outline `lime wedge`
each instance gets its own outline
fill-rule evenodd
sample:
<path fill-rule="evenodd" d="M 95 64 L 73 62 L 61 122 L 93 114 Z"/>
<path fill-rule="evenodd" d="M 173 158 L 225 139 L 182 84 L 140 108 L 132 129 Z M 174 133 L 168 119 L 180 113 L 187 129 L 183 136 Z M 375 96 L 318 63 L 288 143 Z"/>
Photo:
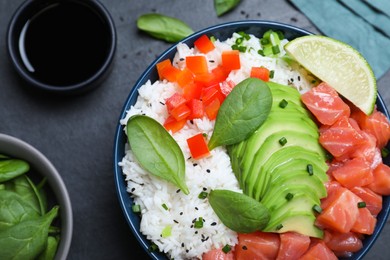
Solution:
<path fill-rule="evenodd" d="M 314 75 L 334 88 L 340 94 L 351 102 L 366 114 L 368 115 L 372 113 L 375 106 L 377 95 L 377 89 L 375 76 L 370 66 L 360 53 L 352 47 L 342 42 L 325 36 L 315 35 L 310 35 L 297 38 L 285 45 L 286 52 L 299 63 Z"/>

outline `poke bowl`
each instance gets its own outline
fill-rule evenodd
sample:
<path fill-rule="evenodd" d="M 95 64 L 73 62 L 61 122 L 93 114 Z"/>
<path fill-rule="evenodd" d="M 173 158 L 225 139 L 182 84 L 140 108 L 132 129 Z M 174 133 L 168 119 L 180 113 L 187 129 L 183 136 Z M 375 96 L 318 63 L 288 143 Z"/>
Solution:
<path fill-rule="evenodd" d="M 50 161 L 38 150 L 26 142 L 10 135 L 0 134 L 1 174 L 1 189 L 2 195 L 9 201 L 9 205 L 1 203 L 2 209 L 2 222 L 1 229 L 3 234 L 6 234 L 9 230 L 20 236 L 18 242 L 8 242 L 3 238 L 2 243 L 10 250 L 2 250 L 1 254 L 2 258 L 9 259 L 14 258 L 35 259 L 35 257 L 48 257 L 45 259 L 66 259 L 69 252 L 72 238 L 73 228 L 73 219 L 71 202 L 65 185 L 59 173 Z M 48 224 L 46 232 L 41 221 L 49 216 L 51 220 Z M 23 206 L 23 210 L 16 210 L 15 205 Z M 11 214 L 7 214 L 7 209 L 11 209 Z M 28 230 L 28 232 L 22 232 L 23 229 Z M 24 216 L 19 216 L 21 212 Z M 9 217 L 12 213 L 14 217 Z M 40 224 L 42 228 L 38 229 Z"/>
<path fill-rule="evenodd" d="M 183 43 L 192 48 L 196 40 L 205 34 L 209 37 L 224 41 L 232 37 L 233 33 L 244 32 L 240 35 L 253 35 L 260 38 L 268 31 L 282 32 L 285 39 L 289 41 L 301 36 L 312 35 L 310 32 L 290 25 L 268 21 L 240 21 L 226 23 L 210 27 L 195 33 L 169 48 L 154 61 L 139 78 L 134 86 L 131 90 L 120 114 L 116 131 L 114 149 L 114 167 L 115 183 L 119 201 L 125 217 L 133 234 L 149 256 L 153 259 L 170 259 L 166 254 L 152 249 L 159 246 L 149 240 L 145 234 L 141 233 L 141 218 L 139 210 L 135 211 L 133 207 L 135 204 L 134 200 L 135 186 L 129 185 L 129 181 L 143 187 L 144 183 L 139 183 L 134 179 L 125 175 L 123 171 L 124 164 L 123 159 L 126 155 L 125 151 L 128 151 L 128 138 L 125 131 L 125 125 L 124 120 L 129 120 L 128 112 L 136 105 L 137 99 L 146 93 L 139 93 L 139 89 L 146 84 L 152 85 L 161 78 L 157 66 L 167 59 L 173 61 L 180 45 Z M 361 259 L 370 249 L 377 239 L 387 220 L 390 208 L 390 198 L 387 196 L 383 196 L 382 209 L 376 217 L 376 222 L 375 229 L 371 235 L 363 236 L 361 249 L 345 257 L 347 259 Z M 376 109 L 382 113 L 389 120 L 389 115 L 387 111 L 386 106 L 378 92 L 376 103 Z M 163 217 L 167 210 L 175 211 L 163 200 L 158 202 L 162 207 Z M 172 186 L 176 193 L 182 192 L 184 188 Z M 185 243 L 180 241 L 176 241 L 176 247 L 184 247 Z M 390 163 L 388 158 L 383 158 L 383 163 L 387 165 Z M 198 166 L 198 161 L 190 161 L 194 167 Z M 176 209 L 177 214 L 183 215 L 182 209 Z M 169 227 L 168 236 L 175 232 Z M 144 111 L 140 107 L 137 112 L 141 115 Z M 202 242 L 206 242 L 208 238 L 203 236 Z M 192 223 L 199 221 L 199 218 L 194 218 Z M 154 189 L 160 188 L 159 184 L 155 184 Z M 204 191 L 210 192 L 212 188 L 204 189 Z M 144 157 L 148 156 L 146 147 Z M 194 207 L 193 211 L 197 211 L 198 207 Z M 159 235 L 163 238 L 163 233 Z M 176 223 L 176 219 L 172 220 Z M 194 234 L 198 234 L 196 230 Z"/>

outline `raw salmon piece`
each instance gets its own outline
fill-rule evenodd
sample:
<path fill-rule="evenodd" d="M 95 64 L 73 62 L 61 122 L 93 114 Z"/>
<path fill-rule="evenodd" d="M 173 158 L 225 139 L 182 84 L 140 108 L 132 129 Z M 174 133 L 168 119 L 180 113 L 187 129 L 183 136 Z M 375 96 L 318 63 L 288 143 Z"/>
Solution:
<path fill-rule="evenodd" d="M 382 196 L 376 193 L 370 189 L 366 187 L 355 187 L 350 190 L 359 197 L 360 199 L 366 203 L 366 208 L 370 211 L 373 216 L 377 216 L 382 209 L 382 200 L 383 202 Z"/>
<path fill-rule="evenodd" d="M 325 125 L 332 125 L 339 119 L 343 116 L 350 117 L 350 109 L 348 105 L 343 101 L 335 90 L 325 82 L 321 82 L 318 86 L 313 88 L 309 91 L 301 95 L 301 100 L 317 119 L 321 123 Z"/>
<path fill-rule="evenodd" d="M 363 247 L 362 241 L 357 234 L 356 234 L 352 232 L 342 233 L 326 230 L 324 233 L 324 241 L 328 248 L 332 250 L 338 256 L 345 256 L 358 251 Z"/>
<path fill-rule="evenodd" d="M 361 131 L 362 136 L 366 139 L 366 142 L 357 147 L 356 148 L 352 155 L 353 158 L 364 158 L 370 165 L 371 169 L 375 169 L 381 162 L 382 164 L 382 158 L 380 149 L 376 146 L 376 138 L 372 135 L 363 131 Z"/>
<path fill-rule="evenodd" d="M 375 136 L 377 141 L 377 145 L 380 149 L 386 146 L 386 145 L 390 139 L 390 125 L 389 121 L 385 115 L 379 111 L 375 110 L 372 114 L 368 116 L 359 110 L 354 110 L 350 117 L 354 118 L 357 121 L 361 129 L 366 132 Z"/>
<path fill-rule="evenodd" d="M 280 241 L 279 234 L 275 233 L 257 232 L 246 234 L 238 234 L 238 243 L 235 247 L 235 255 L 237 260 L 246 260 L 250 259 L 257 260 L 262 260 L 275 259 L 278 253 L 280 245 Z"/>
<path fill-rule="evenodd" d="M 342 188 L 341 184 L 336 181 L 328 181 L 325 185 L 327 192 L 327 197 L 321 199 L 321 207 L 322 209 L 326 209 L 335 199 L 335 196 L 337 196 L 337 191 L 341 188 Z"/>
<path fill-rule="evenodd" d="M 367 208 L 359 208 L 359 215 L 356 221 L 351 229 L 351 231 L 362 234 L 370 235 L 373 234 L 377 220 L 371 213 Z"/>
<path fill-rule="evenodd" d="M 350 160 L 345 161 L 343 165 L 333 170 L 332 174 L 335 179 L 342 185 L 347 188 L 359 187 L 368 185 L 374 181 L 373 171 L 372 170 L 369 163 L 362 157 L 358 157 Z"/>
<path fill-rule="evenodd" d="M 329 127 L 320 127 L 320 135 L 319 140 L 320 144 L 338 160 L 342 160 L 350 158 L 356 148 L 363 144 L 367 142 L 366 138 L 362 135 L 361 131 L 357 129 L 354 125 L 354 121 L 344 116 L 339 119 L 336 123 Z"/>
<path fill-rule="evenodd" d="M 357 205 L 361 200 L 359 197 L 346 188 L 341 187 L 334 192 L 331 196 L 332 201 L 329 201 L 328 205 L 317 217 L 316 223 L 318 226 L 340 232 L 349 232 L 356 221 L 358 217 L 359 213 Z"/>
<path fill-rule="evenodd" d="M 315 240 L 315 242 L 310 247 L 308 251 L 300 258 L 298 259 L 303 260 L 337 260 L 337 258 L 335 254 L 327 246 L 324 241 Z"/>
<path fill-rule="evenodd" d="M 278 254 L 276 259 L 279 260 L 283 260 L 298 259 L 308 250 L 311 241 L 309 236 L 302 235 L 298 233 L 294 232 L 286 232 L 288 233 L 284 233 L 280 234 L 280 246 Z"/>
<path fill-rule="evenodd" d="M 234 255 L 232 251 L 227 252 L 229 253 L 225 253 L 221 250 L 223 249 L 214 249 L 207 252 L 202 255 L 202 260 L 234 260 Z"/>
<path fill-rule="evenodd" d="M 374 176 L 374 181 L 366 187 L 368 187 L 369 188 L 376 193 L 380 194 L 381 195 L 390 195 L 390 167 L 382 163 L 375 168 L 373 172 Z"/>

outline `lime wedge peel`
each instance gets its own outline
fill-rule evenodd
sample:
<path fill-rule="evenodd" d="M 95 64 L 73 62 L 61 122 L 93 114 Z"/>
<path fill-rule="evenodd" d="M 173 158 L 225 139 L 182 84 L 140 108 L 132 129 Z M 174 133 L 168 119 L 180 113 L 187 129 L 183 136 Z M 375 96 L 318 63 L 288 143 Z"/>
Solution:
<path fill-rule="evenodd" d="M 368 115 L 372 113 L 375 106 L 377 95 L 377 88 L 375 76 L 369 64 L 359 52 L 349 45 L 337 40 L 325 36 L 317 35 L 310 35 L 297 38 L 291 41 L 284 46 L 287 53 L 305 68 L 321 80 L 327 83 L 331 86 L 340 94 Z"/>

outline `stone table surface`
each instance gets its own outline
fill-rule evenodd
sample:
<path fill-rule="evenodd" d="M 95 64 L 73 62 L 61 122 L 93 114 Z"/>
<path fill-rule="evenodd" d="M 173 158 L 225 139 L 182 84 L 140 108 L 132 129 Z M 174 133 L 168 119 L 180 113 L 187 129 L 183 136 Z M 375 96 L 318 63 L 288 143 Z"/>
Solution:
<path fill-rule="evenodd" d="M 48 157 L 59 171 L 68 189 L 72 202 L 74 218 L 73 239 L 68 259 L 148 259 L 147 255 L 138 244 L 129 227 L 122 213 L 115 189 L 113 165 L 113 148 L 115 131 L 122 107 L 131 89 L 140 75 L 154 59 L 172 45 L 161 41 L 153 39 L 137 30 L 136 19 L 142 14 L 155 12 L 175 17 L 184 21 L 195 31 L 214 25 L 230 21 L 245 20 L 269 20 L 294 25 L 315 33 L 320 33 L 306 17 L 285 0 L 243 0 L 235 10 L 221 17 L 216 16 L 212 0 L 147 0 L 143 1 L 131 0 L 101 0 L 113 17 L 116 26 L 118 43 L 112 72 L 99 88 L 86 94 L 69 98 L 55 98 L 44 95 L 39 95 L 28 90 L 28 86 L 20 79 L 11 66 L 6 50 L 6 36 L 7 26 L 14 11 L 24 1 L 20 0 L 0 0 L 0 133 L 9 134 L 30 143 Z M 390 224 L 388 223 L 370 252 L 366 255 L 365 259 L 390 259 Z M 378 80 L 378 88 L 386 104 L 390 105 L 390 71 Z"/>

